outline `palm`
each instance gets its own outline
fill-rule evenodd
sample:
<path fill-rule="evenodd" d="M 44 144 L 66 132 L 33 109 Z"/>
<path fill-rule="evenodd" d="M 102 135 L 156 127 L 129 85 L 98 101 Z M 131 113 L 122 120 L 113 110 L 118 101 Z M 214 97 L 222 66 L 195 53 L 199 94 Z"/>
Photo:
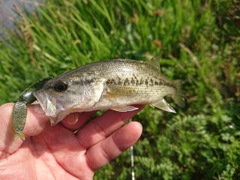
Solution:
<path fill-rule="evenodd" d="M 35 131 L 32 129 L 34 124 L 34 117 L 31 117 L 33 112 L 30 107 L 29 118 L 33 119 L 32 124 L 28 121 L 24 132 L 27 136 L 34 133 L 39 135 L 28 137 L 23 143 L 21 139 L 10 141 L 12 130 L 3 131 L 0 137 L 1 141 L 0 148 L 1 152 L 0 169 L 0 179 L 66 179 L 70 180 L 75 179 L 92 179 L 94 174 L 94 170 L 98 169 L 102 167 L 134 143 L 139 137 L 141 133 L 141 126 L 137 123 L 130 123 L 124 127 L 120 128 L 126 120 L 132 116 L 137 112 L 122 113 L 118 113 L 110 111 L 88 123 L 77 133 L 72 132 L 82 126 L 87 120 L 91 113 L 80 114 L 78 123 L 72 124 L 68 124 L 67 121 L 73 119 L 69 116 L 66 121 L 53 127 L 47 127 L 41 134 L 41 130 L 48 118 L 44 117 L 44 121 L 40 122 L 39 126 L 35 127 Z M 9 113 L 11 111 L 3 111 L 6 107 L 1 106 L 0 111 Z M 10 119 L 11 115 L 5 115 L 6 119 Z M 3 139 L 4 131 L 7 136 Z M 9 127 L 10 123 L 6 123 L 6 127 Z M 8 143 L 3 143 L 5 139 Z"/>
<path fill-rule="evenodd" d="M 86 149 L 81 146 L 78 142 L 74 134 L 70 131 L 64 128 L 60 125 L 49 128 L 43 133 L 38 136 L 33 137 L 29 138 L 22 144 L 21 149 L 15 153 L 10 157 L 14 160 L 11 167 L 11 171 L 14 169 L 18 170 L 17 174 L 13 174 L 14 177 L 9 177 L 9 179 L 13 179 L 15 177 L 19 177 L 16 179 L 26 179 L 26 177 L 32 180 L 33 179 L 92 179 L 93 171 L 86 162 Z M 59 132 L 63 134 L 59 137 Z M 32 167 L 37 168 L 33 170 Z"/>

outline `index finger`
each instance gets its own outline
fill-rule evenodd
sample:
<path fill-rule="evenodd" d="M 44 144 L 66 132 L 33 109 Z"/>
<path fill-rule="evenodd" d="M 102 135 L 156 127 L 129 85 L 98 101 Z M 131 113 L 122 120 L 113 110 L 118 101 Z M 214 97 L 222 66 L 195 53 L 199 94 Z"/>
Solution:
<path fill-rule="evenodd" d="M 91 121 L 86 125 L 77 133 L 77 137 L 79 142 L 83 147 L 87 149 L 107 137 L 122 126 L 124 123 L 135 115 L 144 107 L 143 105 L 139 105 L 137 110 L 126 112 L 119 112 L 111 110 L 109 110 L 102 115 L 98 117 Z"/>

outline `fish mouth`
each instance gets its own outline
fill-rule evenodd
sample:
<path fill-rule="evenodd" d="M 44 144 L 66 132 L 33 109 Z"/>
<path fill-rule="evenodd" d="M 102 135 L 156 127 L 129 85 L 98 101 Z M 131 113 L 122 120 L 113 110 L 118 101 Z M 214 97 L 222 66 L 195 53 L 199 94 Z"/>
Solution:
<path fill-rule="evenodd" d="M 33 93 L 45 113 L 50 119 L 51 125 L 53 125 L 60 121 L 58 116 L 59 112 L 60 112 L 64 110 L 62 103 L 55 98 L 47 94 L 46 92 L 42 91 L 37 91 Z"/>

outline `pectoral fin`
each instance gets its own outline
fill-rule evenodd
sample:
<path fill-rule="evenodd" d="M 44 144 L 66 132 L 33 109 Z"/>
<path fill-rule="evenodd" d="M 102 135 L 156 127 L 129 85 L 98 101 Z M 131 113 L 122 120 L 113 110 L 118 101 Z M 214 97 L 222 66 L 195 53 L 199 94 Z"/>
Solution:
<path fill-rule="evenodd" d="M 176 112 L 170 105 L 170 103 L 169 105 L 165 99 L 162 99 L 162 100 L 156 103 L 151 104 L 151 106 L 153 106 L 159 109 L 161 109 L 169 112 L 176 113 Z"/>
<path fill-rule="evenodd" d="M 132 106 L 121 106 L 119 107 L 115 107 L 111 108 L 112 110 L 120 112 L 124 112 L 137 110 L 139 108 Z"/>

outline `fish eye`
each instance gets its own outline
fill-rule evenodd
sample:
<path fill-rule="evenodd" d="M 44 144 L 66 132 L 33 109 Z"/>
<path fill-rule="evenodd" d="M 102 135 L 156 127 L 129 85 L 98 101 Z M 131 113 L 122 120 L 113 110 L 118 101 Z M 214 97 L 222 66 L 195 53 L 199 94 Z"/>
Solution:
<path fill-rule="evenodd" d="M 63 91 L 67 90 L 68 86 L 67 83 L 62 81 L 59 81 L 55 83 L 53 87 L 55 91 L 59 92 L 63 92 Z"/>

